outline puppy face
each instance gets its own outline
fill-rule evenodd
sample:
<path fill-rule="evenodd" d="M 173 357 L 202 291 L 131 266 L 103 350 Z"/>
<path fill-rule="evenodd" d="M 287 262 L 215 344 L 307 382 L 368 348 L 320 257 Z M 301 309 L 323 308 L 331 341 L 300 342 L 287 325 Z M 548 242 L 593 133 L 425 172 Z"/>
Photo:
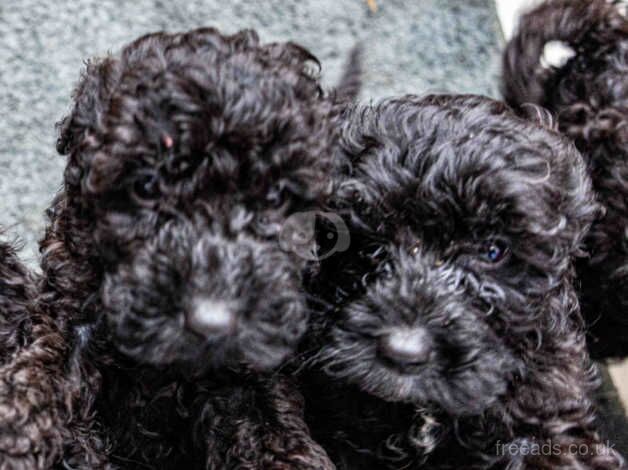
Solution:
<path fill-rule="evenodd" d="M 242 358 L 255 367 L 271 367 L 284 358 L 303 331 L 306 317 L 300 292 L 300 275 L 310 261 L 280 248 L 277 238 L 284 221 L 291 213 L 315 208 L 328 190 L 329 141 L 327 105 L 322 101 L 318 84 L 308 71 L 312 55 L 291 44 L 260 46 L 255 33 L 245 31 L 229 38 L 207 29 L 178 35 L 154 34 L 140 39 L 126 47 L 121 54 L 90 65 L 78 89 L 74 112 L 63 124 L 59 148 L 70 156 L 66 177 L 70 201 L 95 221 L 92 236 L 95 251 L 106 272 L 103 300 L 114 334 L 124 351 L 140 360 L 161 363 L 195 359 L 201 365 Z"/>
<path fill-rule="evenodd" d="M 331 326 L 331 340 L 320 354 L 328 373 L 359 385 L 363 390 L 388 401 L 432 402 L 455 414 L 476 414 L 494 404 L 529 367 L 525 352 L 543 346 L 543 336 L 571 312 L 560 312 L 559 294 L 570 269 L 570 255 L 574 253 L 596 210 L 578 153 L 552 131 L 516 118 L 503 105 L 485 98 L 470 96 L 434 96 L 421 99 L 411 97 L 385 102 L 377 107 L 355 110 L 343 130 L 343 143 L 355 169 L 339 191 L 340 204 L 351 209 L 351 218 L 367 240 L 351 254 L 365 259 L 374 275 L 358 278 L 352 287 L 342 286 L 349 292 L 345 304 Z"/>
<path fill-rule="evenodd" d="M 217 366 L 236 356 L 260 368 L 274 366 L 288 354 L 302 335 L 307 320 L 306 309 L 300 291 L 298 266 L 284 253 L 244 235 L 228 241 L 212 233 L 200 231 L 190 224 L 167 223 L 156 238 L 147 243 L 130 262 L 121 265 L 116 273 L 107 276 L 103 290 L 103 302 L 109 308 L 110 321 L 122 351 L 134 358 L 157 364 L 175 361 L 203 366 Z"/>

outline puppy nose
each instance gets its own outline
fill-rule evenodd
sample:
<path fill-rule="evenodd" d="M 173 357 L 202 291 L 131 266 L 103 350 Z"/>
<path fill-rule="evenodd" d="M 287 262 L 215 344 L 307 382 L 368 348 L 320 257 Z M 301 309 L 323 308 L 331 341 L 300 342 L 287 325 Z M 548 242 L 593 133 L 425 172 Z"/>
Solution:
<path fill-rule="evenodd" d="M 381 337 L 379 345 L 380 354 L 399 365 L 404 365 L 421 364 L 427 362 L 429 358 L 431 349 L 431 341 L 428 332 L 423 328 L 413 328 L 411 329 L 401 329 L 395 330 Z"/>
<path fill-rule="evenodd" d="M 226 303 L 209 299 L 201 299 L 194 302 L 192 306 L 187 313 L 186 318 L 186 325 L 193 331 L 203 336 L 207 336 L 232 333 L 235 328 L 235 315 Z"/>

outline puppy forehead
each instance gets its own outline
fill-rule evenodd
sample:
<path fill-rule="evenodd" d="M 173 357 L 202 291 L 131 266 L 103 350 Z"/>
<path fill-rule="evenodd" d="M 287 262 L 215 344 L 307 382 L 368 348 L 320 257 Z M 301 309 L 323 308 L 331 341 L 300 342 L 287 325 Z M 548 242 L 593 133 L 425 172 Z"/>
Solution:
<path fill-rule="evenodd" d="M 496 169 L 507 169 L 515 171 L 527 171 L 530 163 L 546 165 L 559 164 L 559 152 L 568 150 L 553 131 L 517 117 L 503 104 L 485 97 L 455 96 L 429 96 L 425 98 L 406 97 L 402 99 L 385 101 L 372 108 L 358 109 L 352 116 L 344 134 L 344 144 L 355 163 L 371 167 L 381 165 L 386 172 L 397 166 L 417 178 L 464 176 L 473 171 L 478 174 Z"/>
<path fill-rule="evenodd" d="M 576 150 L 552 130 L 516 117 L 503 105 L 487 98 L 462 96 L 388 101 L 359 115 L 360 128 L 347 131 L 350 150 L 357 155 L 353 181 L 366 199 L 372 213 L 391 217 L 403 225 L 423 230 L 433 226 L 445 232 L 463 229 L 488 235 L 515 225 L 535 231 L 542 227 L 550 227 L 585 201 L 588 190 L 583 164 Z"/>
<path fill-rule="evenodd" d="M 239 94 L 236 84 L 228 83 L 224 92 L 207 84 L 204 96 L 196 96 L 175 80 L 172 86 L 181 88 L 181 93 L 165 93 L 154 87 L 143 92 L 144 96 L 133 96 L 122 90 L 112 98 L 102 135 L 103 147 L 93 158 L 85 159 L 91 191 L 98 193 L 109 191 L 123 191 L 151 184 L 170 196 L 169 205 L 210 198 L 215 204 L 233 208 L 238 203 L 253 207 L 278 208 L 289 196 L 298 202 L 316 199 L 327 190 L 328 183 L 323 175 L 331 164 L 330 153 L 331 141 L 326 103 L 293 97 L 290 104 L 287 95 L 274 86 L 274 82 L 296 94 L 290 81 L 277 78 L 272 72 L 272 99 L 265 96 L 263 90 L 247 90 Z M 225 102 L 217 106 L 213 95 L 220 95 Z"/>

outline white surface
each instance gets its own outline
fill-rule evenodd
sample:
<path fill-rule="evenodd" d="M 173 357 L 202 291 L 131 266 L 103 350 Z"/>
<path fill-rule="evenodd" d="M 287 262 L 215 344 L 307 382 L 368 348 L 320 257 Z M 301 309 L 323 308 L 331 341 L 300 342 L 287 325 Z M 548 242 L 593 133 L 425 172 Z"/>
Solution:
<path fill-rule="evenodd" d="M 505 39 L 508 40 L 513 34 L 516 28 L 518 22 L 518 18 L 524 13 L 531 10 L 535 6 L 541 3 L 541 0 L 495 0 L 499 19 Z"/>

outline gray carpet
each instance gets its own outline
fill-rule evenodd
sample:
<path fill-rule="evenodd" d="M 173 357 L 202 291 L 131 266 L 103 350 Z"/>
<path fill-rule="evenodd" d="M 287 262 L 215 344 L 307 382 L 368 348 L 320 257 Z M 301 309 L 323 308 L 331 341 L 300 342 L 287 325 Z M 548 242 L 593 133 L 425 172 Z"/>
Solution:
<path fill-rule="evenodd" d="M 423 93 L 427 91 L 452 91 L 497 94 L 494 86 L 500 34 L 492 0 L 378 0 L 378 12 L 372 13 L 364 0 L 239 0 L 235 1 L 189 0 L 184 1 L 152 0 L 117 1 L 113 0 L 0 0 L 0 202 L 0 224 L 25 241 L 24 257 L 34 265 L 36 241 L 42 234 L 43 211 L 60 185 L 64 160 L 54 152 L 55 124 L 69 109 L 70 94 L 85 59 L 114 50 L 141 34 L 162 29 L 174 31 L 212 24 L 229 33 L 247 27 L 257 29 L 264 41 L 293 40 L 312 50 L 321 59 L 324 82 L 332 85 L 338 76 L 347 51 L 359 40 L 365 45 L 365 87 L 362 98 L 369 99 L 403 93 Z"/>

